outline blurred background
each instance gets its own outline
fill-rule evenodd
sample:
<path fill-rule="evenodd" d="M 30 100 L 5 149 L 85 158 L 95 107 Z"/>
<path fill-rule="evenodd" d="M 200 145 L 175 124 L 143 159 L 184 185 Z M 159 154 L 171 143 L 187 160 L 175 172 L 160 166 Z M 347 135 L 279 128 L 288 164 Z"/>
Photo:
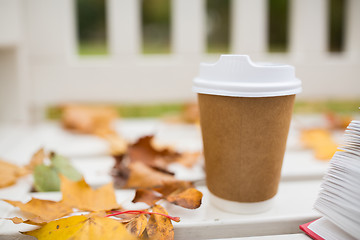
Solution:
<path fill-rule="evenodd" d="M 192 80 L 196 75 L 200 62 L 215 62 L 221 54 L 249 54 L 253 61 L 267 61 L 293 64 L 296 68 L 296 74 L 303 82 L 303 92 L 297 98 L 296 111 L 323 111 L 327 110 L 357 112 L 360 104 L 360 1 L 354 0 L 26 0 L 0 0 L 0 121 L 36 122 L 48 118 L 57 118 L 61 112 L 59 106 L 68 103 L 115 104 L 123 116 L 156 116 L 165 112 L 179 111 L 184 104 L 196 101 L 196 96 L 191 90 Z"/>

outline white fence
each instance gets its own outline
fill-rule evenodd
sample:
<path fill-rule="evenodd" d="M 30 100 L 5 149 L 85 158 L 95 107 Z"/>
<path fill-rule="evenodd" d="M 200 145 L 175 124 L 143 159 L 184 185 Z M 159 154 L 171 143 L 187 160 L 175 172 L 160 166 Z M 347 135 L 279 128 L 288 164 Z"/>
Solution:
<path fill-rule="evenodd" d="M 15 120 L 28 120 L 34 116 L 34 111 L 40 114 L 46 106 L 65 102 L 88 102 L 131 103 L 168 102 L 184 101 L 194 99 L 194 95 L 191 91 L 192 79 L 197 73 L 199 61 L 215 61 L 219 56 L 205 54 L 206 39 L 205 32 L 205 0 L 172 0 L 171 26 L 172 54 L 166 55 L 141 55 L 141 0 L 107 0 L 107 24 L 110 55 L 105 57 L 89 58 L 79 58 L 77 52 L 75 4 L 74 0 L 0 0 L 0 119 Z M 345 35 L 345 51 L 337 54 L 327 53 L 327 0 L 290 0 L 290 47 L 287 53 L 267 53 L 267 0 L 231 0 L 231 53 L 250 54 L 254 61 L 268 61 L 288 63 L 296 67 L 297 75 L 303 82 L 304 91 L 297 97 L 311 99 L 360 98 L 360 0 L 347 0 Z"/>

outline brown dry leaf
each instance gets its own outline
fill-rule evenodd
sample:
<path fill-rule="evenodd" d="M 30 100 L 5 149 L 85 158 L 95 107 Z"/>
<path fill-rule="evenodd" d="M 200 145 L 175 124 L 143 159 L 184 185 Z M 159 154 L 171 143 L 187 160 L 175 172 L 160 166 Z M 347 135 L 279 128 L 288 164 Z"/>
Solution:
<path fill-rule="evenodd" d="M 133 218 L 132 219 L 127 225 L 126 223 L 126 228 L 132 235 L 137 237 L 138 238 L 141 236 L 146 228 L 148 220 L 146 216 L 143 214 L 141 214 Z"/>
<path fill-rule="evenodd" d="M 182 119 L 187 123 L 191 123 L 198 124 L 200 121 L 199 107 L 197 103 L 188 103 L 184 105 L 182 115 Z"/>
<path fill-rule="evenodd" d="M 318 159 L 323 160 L 328 160 L 332 158 L 336 151 L 338 151 L 338 146 L 334 141 L 332 138 L 331 134 L 328 130 L 324 129 L 310 129 L 302 131 L 301 136 L 301 140 L 304 146 L 304 147 L 309 148 L 314 150 L 315 157 Z"/>
<path fill-rule="evenodd" d="M 137 189 L 136 192 L 134 199 L 131 201 L 135 203 L 138 202 L 143 202 L 150 206 L 156 205 L 154 204 L 161 199 L 162 199 L 162 196 L 160 196 L 153 191 L 154 190 L 146 189 Z"/>
<path fill-rule="evenodd" d="M 29 164 L 25 166 L 28 170 L 33 171 L 36 166 L 43 163 L 43 162 L 45 158 L 46 157 L 45 152 L 43 148 L 41 148 L 36 152 L 35 152 L 31 159 Z"/>
<path fill-rule="evenodd" d="M 157 146 L 154 142 L 154 136 L 145 136 L 139 139 L 134 144 L 130 145 L 128 151 L 128 155 L 131 161 L 139 161 L 143 162 L 148 165 L 162 170 L 162 171 L 166 171 L 169 164 L 176 162 L 182 164 L 187 167 L 191 167 L 199 161 L 200 152 L 189 153 L 187 152 L 183 153 L 179 153 L 175 151 L 169 146 Z"/>
<path fill-rule="evenodd" d="M 146 229 L 146 233 L 149 239 L 164 240 L 170 240 L 174 239 L 174 229 L 170 219 L 166 217 L 160 215 L 154 214 L 152 214 L 149 219 Z M 154 212 L 160 213 L 168 215 L 167 211 L 161 206 L 157 205 L 152 208 L 153 213 Z"/>
<path fill-rule="evenodd" d="M 19 178 L 29 173 L 28 170 L 23 167 L 18 166 L 2 160 L 0 160 L 0 188 L 7 187 L 12 185 L 15 184 L 18 179 Z"/>
<path fill-rule="evenodd" d="M 165 148 L 160 149 L 154 146 L 153 141 L 154 136 L 145 136 L 137 140 L 137 142 L 129 146 L 128 153 L 129 158 L 134 162 L 139 161 L 144 163 L 150 166 L 161 168 L 166 168 L 168 164 L 174 161 L 180 154 L 169 148 L 163 147 Z"/>
<path fill-rule="evenodd" d="M 166 200 L 176 205 L 182 206 L 182 207 L 190 209 L 195 209 L 199 207 L 200 207 L 203 195 L 201 192 L 194 188 L 188 188 L 188 189 L 176 191 L 168 196 L 167 195 Z"/>
<path fill-rule="evenodd" d="M 61 202 L 72 207 L 83 210 L 88 211 L 97 211 L 115 209 L 120 207 L 116 201 L 116 197 L 112 183 L 107 184 L 95 190 L 94 190 L 82 179 L 79 181 L 75 182 L 68 180 L 65 176 L 60 176 L 61 182 L 61 190 L 63 198 Z"/>
<path fill-rule="evenodd" d="M 151 188 L 159 186 L 161 186 L 165 183 L 171 183 L 179 181 L 172 175 L 167 174 L 159 171 L 157 171 L 152 168 L 141 162 L 133 162 L 129 164 L 129 177 L 126 183 L 125 188 Z"/>
<path fill-rule="evenodd" d="M 162 187 L 150 189 L 138 189 L 132 202 L 143 202 L 151 206 L 155 204 L 158 200 L 163 199 L 167 200 L 169 202 L 182 207 L 190 209 L 195 209 L 200 207 L 203 195 L 201 192 L 194 188 L 193 184 L 190 182 L 183 181 L 181 182 L 169 183 L 165 183 Z"/>
<path fill-rule="evenodd" d="M 62 203 L 48 200 L 44 200 L 33 198 L 28 202 L 26 204 L 19 201 L 6 200 L 2 200 L 14 206 L 20 208 L 24 212 L 29 214 L 28 218 L 31 221 L 40 224 L 44 222 L 48 222 L 53 220 L 67 215 L 72 212 L 72 208 L 69 206 Z"/>
<path fill-rule="evenodd" d="M 113 133 L 109 133 L 111 134 L 96 134 L 101 137 L 108 142 L 110 150 L 110 154 L 113 156 L 120 156 L 125 154 L 128 148 L 128 144 L 127 141 L 117 134 Z"/>
<path fill-rule="evenodd" d="M 186 167 L 190 168 L 194 166 L 199 160 L 201 153 L 199 152 L 196 152 L 192 153 L 184 153 L 179 156 L 176 160 L 176 162 L 181 164 Z"/>
<path fill-rule="evenodd" d="M 70 239 L 76 240 L 91 239 L 114 240 L 112 239 L 127 240 L 133 240 L 137 239 L 129 233 L 123 224 L 113 219 L 101 216 L 97 216 L 96 214 L 88 214 L 90 215 L 75 216 L 64 218 L 48 223 L 42 227 L 38 229 L 31 231 L 22 233 L 28 235 L 33 236 L 40 240 L 61 239 L 65 240 Z"/>
<path fill-rule="evenodd" d="M 111 125 L 112 121 L 117 117 L 117 113 L 115 109 L 111 107 L 107 106 L 100 106 L 78 105 L 68 105 L 63 107 L 62 123 L 64 127 L 70 130 L 81 133 L 95 133 L 100 131 L 103 132 L 113 132 Z"/>

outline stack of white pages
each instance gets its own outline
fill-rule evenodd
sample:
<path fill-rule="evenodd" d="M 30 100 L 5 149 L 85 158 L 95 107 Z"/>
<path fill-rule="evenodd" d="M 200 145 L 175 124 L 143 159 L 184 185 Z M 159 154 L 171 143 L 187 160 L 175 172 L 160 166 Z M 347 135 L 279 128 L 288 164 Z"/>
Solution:
<path fill-rule="evenodd" d="M 317 200 L 314 206 L 316 210 L 321 213 L 323 217 L 310 223 L 303 225 L 299 227 L 314 239 L 337 240 L 339 239 L 346 240 L 360 239 L 360 121 L 353 120 L 350 124 L 345 132 L 344 139 L 344 146 L 340 147 L 331 160 L 329 169 L 325 177 Z"/>

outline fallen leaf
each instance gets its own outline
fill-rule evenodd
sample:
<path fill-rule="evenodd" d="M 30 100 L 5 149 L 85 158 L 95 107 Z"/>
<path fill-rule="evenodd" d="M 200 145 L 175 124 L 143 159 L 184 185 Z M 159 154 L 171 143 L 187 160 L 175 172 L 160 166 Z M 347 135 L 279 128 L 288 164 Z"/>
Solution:
<path fill-rule="evenodd" d="M 176 191 L 173 193 L 166 197 L 166 200 L 176 205 L 182 206 L 182 207 L 190 209 L 195 209 L 199 207 L 200 207 L 203 195 L 201 192 L 194 188 L 189 188 L 184 190 Z"/>
<path fill-rule="evenodd" d="M 72 212 L 72 208 L 69 206 L 62 203 L 48 200 L 44 200 L 33 198 L 28 202 L 26 204 L 19 201 L 6 200 L 2 200 L 14 206 L 20 208 L 24 212 L 29 214 L 29 219 L 34 222 L 39 223 L 48 222 L 53 220 L 67 215 Z"/>
<path fill-rule="evenodd" d="M 108 142 L 110 150 L 110 154 L 114 156 L 118 156 L 123 155 L 126 153 L 128 147 L 128 143 L 122 137 L 115 133 L 103 133 L 99 134 L 96 134 L 101 137 Z"/>
<path fill-rule="evenodd" d="M 304 147 L 312 149 L 316 158 L 322 160 L 328 160 L 332 158 L 332 157 L 338 149 L 337 150 L 338 146 L 332 138 L 331 134 L 328 130 L 324 129 L 306 129 L 308 130 L 303 130 L 301 134 L 301 140 L 304 146 Z"/>
<path fill-rule="evenodd" d="M 174 229 L 170 219 L 160 215 L 154 214 L 150 216 L 146 229 L 146 233 L 149 239 L 164 240 L 170 240 L 174 239 Z M 168 215 L 167 211 L 161 206 L 157 205 L 152 208 L 153 213 L 154 212 L 160 213 Z"/>
<path fill-rule="evenodd" d="M 38 221 L 28 220 L 23 220 L 22 218 L 16 217 L 12 217 L 14 218 L 7 218 L 5 219 L 10 220 L 15 224 L 19 224 L 23 223 L 33 225 L 42 226 L 46 224 L 46 222 L 42 222 L 37 220 Z"/>
<path fill-rule="evenodd" d="M 83 178 L 80 181 L 74 182 L 70 180 L 63 176 L 60 176 L 61 182 L 61 190 L 63 198 L 61 202 L 72 207 L 82 210 L 89 211 L 95 211 L 115 209 L 121 207 L 117 204 L 113 184 L 111 183 L 107 184 L 95 190 L 94 190 L 87 184 Z"/>
<path fill-rule="evenodd" d="M 190 168 L 194 166 L 195 164 L 199 162 L 199 157 L 200 159 L 201 153 L 199 152 L 194 152 L 186 153 L 188 152 L 184 153 L 183 153 L 178 156 L 175 161 L 176 162 L 183 165 L 184 166 Z"/>
<path fill-rule="evenodd" d="M 25 166 L 28 170 L 33 171 L 36 166 L 42 164 L 46 156 L 45 157 L 45 152 L 43 148 L 41 148 L 36 152 L 35 152 L 31 159 L 29 164 Z"/>
<path fill-rule="evenodd" d="M 146 228 L 148 220 L 146 216 L 143 214 L 141 214 L 137 216 L 133 218 L 132 218 L 130 222 L 126 224 L 126 228 L 133 236 L 140 237 L 143 233 Z"/>
<path fill-rule="evenodd" d="M 58 173 L 53 167 L 44 165 L 45 164 L 42 164 L 35 167 L 33 175 L 34 179 L 34 187 L 36 191 L 40 192 L 55 191 L 59 191 L 60 189 L 60 180 L 58 174 Z"/>
<path fill-rule="evenodd" d="M 109 240 L 116 239 L 131 240 L 136 238 L 129 233 L 123 224 L 113 219 L 105 217 L 98 216 L 91 214 L 89 215 L 75 216 L 64 218 L 48 223 L 42 227 L 38 229 L 31 231 L 25 232 L 22 234 L 33 236 L 40 240 L 55 239 L 63 239 L 65 240 L 70 239 L 90 239 L 98 239 Z"/>
<path fill-rule="evenodd" d="M 51 153 L 49 159 L 50 157 L 50 165 L 40 164 L 35 167 L 33 176 L 34 178 L 34 186 L 36 190 L 40 192 L 51 191 L 60 191 L 60 179 L 58 175 L 61 174 L 67 178 L 71 180 L 76 181 L 80 180 L 82 177 L 81 173 L 76 170 L 71 164 L 69 160 L 63 156 L 55 153 Z"/>
<path fill-rule="evenodd" d="M 140 161 L 150 166 L 166 169 L 167 165 L 175 160 L 180 154 L 167 147 L 161 148 L 158 147 L 156 148 L 153 143 L 153 138 L 152 134 L 151 136 L 145 136 L 138 139 L 138 141 L 131 145 L 130 145 L 127 153 L 131 161 L 134 162 Z"/>
<path fill-rule="evenodd" d="M 57 173 L 62 175 L 71 180 L 76 181 L 80 180 L 82 177 L 81 173 L 72 166 L 69 160 L 65 157 L 61 155 L 57 154 L 53 152 L 50 157 L 51 162 L 51 166 L 53 166 Z"/>
<path fill-rule="evenodd" d="M 167 174 L 159 171 L 157 171 L 152 168 L 141 162 L 132 162 L 134 163 L 130 163 L 129 168 L 130 174 L 125 186 L 123 187 L 128 188 L 150 188 L 154 187 L 161 186 L 165 183 L 170 183 L 179 181 L 172 175 Z"/>
<path fill-rule="evenodd" d="M 18 179 L 19 178 L 29 173 L 27 169 L 8 162 L 1 160 L 0 161 L 0 188 L 7 187 L 12 185 L 15 184 Z"/>
<path fill-rule="evenodd" d="M 182 113 L 182 118 L 184 122 L 189 123 L 198 124 L 200 121 L 199 107 L 197 103 L 188 103 L 184 105 Z"/>
<path fill-rule="evenodd" d="M 139 202 L 144 202 L 150 206 L 155 205 L 156 202 L 161 199 L 165 199 L 169 202 L 182 207 L 190 209 L 195 209 L 201 206 L 201 203 L 203 195 L 202 193 L 193 187 L 192 183 L 184 181 L 183 182 L 167 183 L 163 186 L 158 188 L 148 189 L 137 189 L 134 199 L 132 200 L 134 203 Z"/>
<path fill-rule="evenodd" d="M 334 112 L 327 112 L 325 115 L 326 118 L 329 126 L 332 129 L 346 129 L 353 119 L 354 118 L 348 115 L 341 115 Z"/>
<path fill-rule="evenodd" d="M 150 206 L 154 206 L 156 202 L 163 198 L 161 197 L 163 196 L 156 194 L 153 190 L 149 189 L 137 189 L 136 192 L 134 199 L 131 201 L 134 203 L 139 202 L 143 202 Z"/>
<path fill-rule="evenodd" d="M 111 107 L 105 106 L 76 105 L 67 105 L 63 107 L 62 121 L 63 125 L 67 129 L 80 133 L 87 133 L 94 134 L 98 132 L 113 132 L 111 125 L 116 118 L 117 117 L 117 113 L 115 109 Z"/>

